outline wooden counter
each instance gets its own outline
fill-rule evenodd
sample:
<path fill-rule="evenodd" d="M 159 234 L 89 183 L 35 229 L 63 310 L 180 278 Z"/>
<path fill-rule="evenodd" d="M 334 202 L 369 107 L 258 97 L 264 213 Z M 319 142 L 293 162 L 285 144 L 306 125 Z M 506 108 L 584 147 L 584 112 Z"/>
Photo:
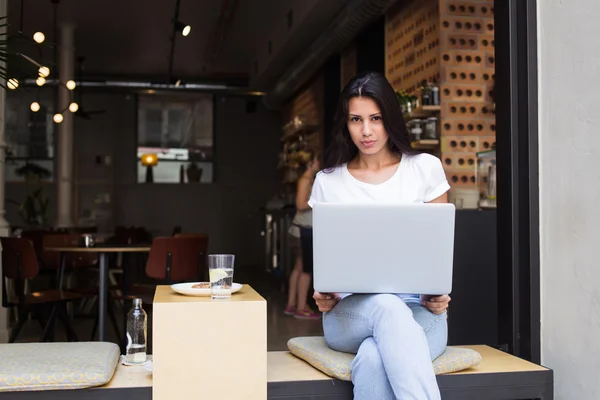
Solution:
<path fill-rule="evenodd" d="M 168 286 L 158 286 L 155 294 L 153 308 L 153 400 L 199 398 L 263 400 L 267 398 L 267 353 L 266 300 L 246 284 L 240 291 L 233 294 L 231 300 L 214 301 L 209 297 L 194 297 L 179 295 Z"/>

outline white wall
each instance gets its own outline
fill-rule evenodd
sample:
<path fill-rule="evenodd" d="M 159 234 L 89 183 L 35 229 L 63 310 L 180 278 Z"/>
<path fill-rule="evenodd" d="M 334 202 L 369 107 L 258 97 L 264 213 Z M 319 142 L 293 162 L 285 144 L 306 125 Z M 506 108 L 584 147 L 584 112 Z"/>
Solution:
<path fill-rule="evenodd" d="M 555 370 L 555 399 L 596 400 L 600 398 L 600 44 L 599 35 L 600 10 L 597 0 L 538 0 L 540 95 L 540 166 L 542 330 L 542 363 Z"/>

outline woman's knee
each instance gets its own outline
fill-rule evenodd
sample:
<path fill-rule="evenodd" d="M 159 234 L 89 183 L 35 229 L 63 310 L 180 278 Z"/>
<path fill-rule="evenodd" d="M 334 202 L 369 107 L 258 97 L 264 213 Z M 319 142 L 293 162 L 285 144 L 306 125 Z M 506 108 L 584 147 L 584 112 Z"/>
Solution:
<path fill-rule="evenodd" d="M 371 295 L 370 302 L 374 313 L 380 313 L 385 316 L 389 315 L 399 317 L 412 317 L 412 313 L 408 307 L 401 298 L 395 295 L 391 294 L 379 294 L 375 295 Z"/>

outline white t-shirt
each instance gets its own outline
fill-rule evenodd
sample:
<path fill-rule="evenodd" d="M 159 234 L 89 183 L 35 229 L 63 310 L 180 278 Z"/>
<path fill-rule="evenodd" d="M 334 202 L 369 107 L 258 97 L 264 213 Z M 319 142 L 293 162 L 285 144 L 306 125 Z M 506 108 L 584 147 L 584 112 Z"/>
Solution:
<path fill-rule="evenodd" d="M 351 175 L 345 163 L 328 173 L 321 171 L 316 176 L 308 203 L 311 207 L 317 203 L 357 203 L 362 204 L 393 203 L 404 204 L 429 202 L 446 193 L 450 188 L 440 160 L 437 157 L 425 153 L 416 155 L 403 155 L 397 170 L 391 178 L 381 184 L 371 184 L 360 181 Z M 419 301 L 419 295 L 399 294 L 404 301 Z"/>

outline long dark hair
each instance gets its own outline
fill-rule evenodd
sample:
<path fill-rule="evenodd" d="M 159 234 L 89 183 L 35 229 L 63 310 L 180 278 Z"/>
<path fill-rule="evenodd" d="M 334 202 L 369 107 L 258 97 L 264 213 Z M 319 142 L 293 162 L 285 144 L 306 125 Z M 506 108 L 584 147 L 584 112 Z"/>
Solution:
<path fill-rule="evenodd" d="M 351 139 L 347 126 L 349 109 L 348 103 L 352 97 L 368 97 L 375 101 L 380 109 L 384 126 L 389 138 L 387 143 L 391 151 L 400 155 L 407 154 L 411 155 L 420 153 L 411 147 L 408 131 L 394 90 L 387 80 L 382 74 L 375 72 L 368 72 L 358 74 L 352 78 L 340 94 L 334 120 L 332 136 L 332 140 L 326 152 L 323 168 L 328 173 L 335 168 L 354 159 L 358 153 L 358 149 Z"/>

